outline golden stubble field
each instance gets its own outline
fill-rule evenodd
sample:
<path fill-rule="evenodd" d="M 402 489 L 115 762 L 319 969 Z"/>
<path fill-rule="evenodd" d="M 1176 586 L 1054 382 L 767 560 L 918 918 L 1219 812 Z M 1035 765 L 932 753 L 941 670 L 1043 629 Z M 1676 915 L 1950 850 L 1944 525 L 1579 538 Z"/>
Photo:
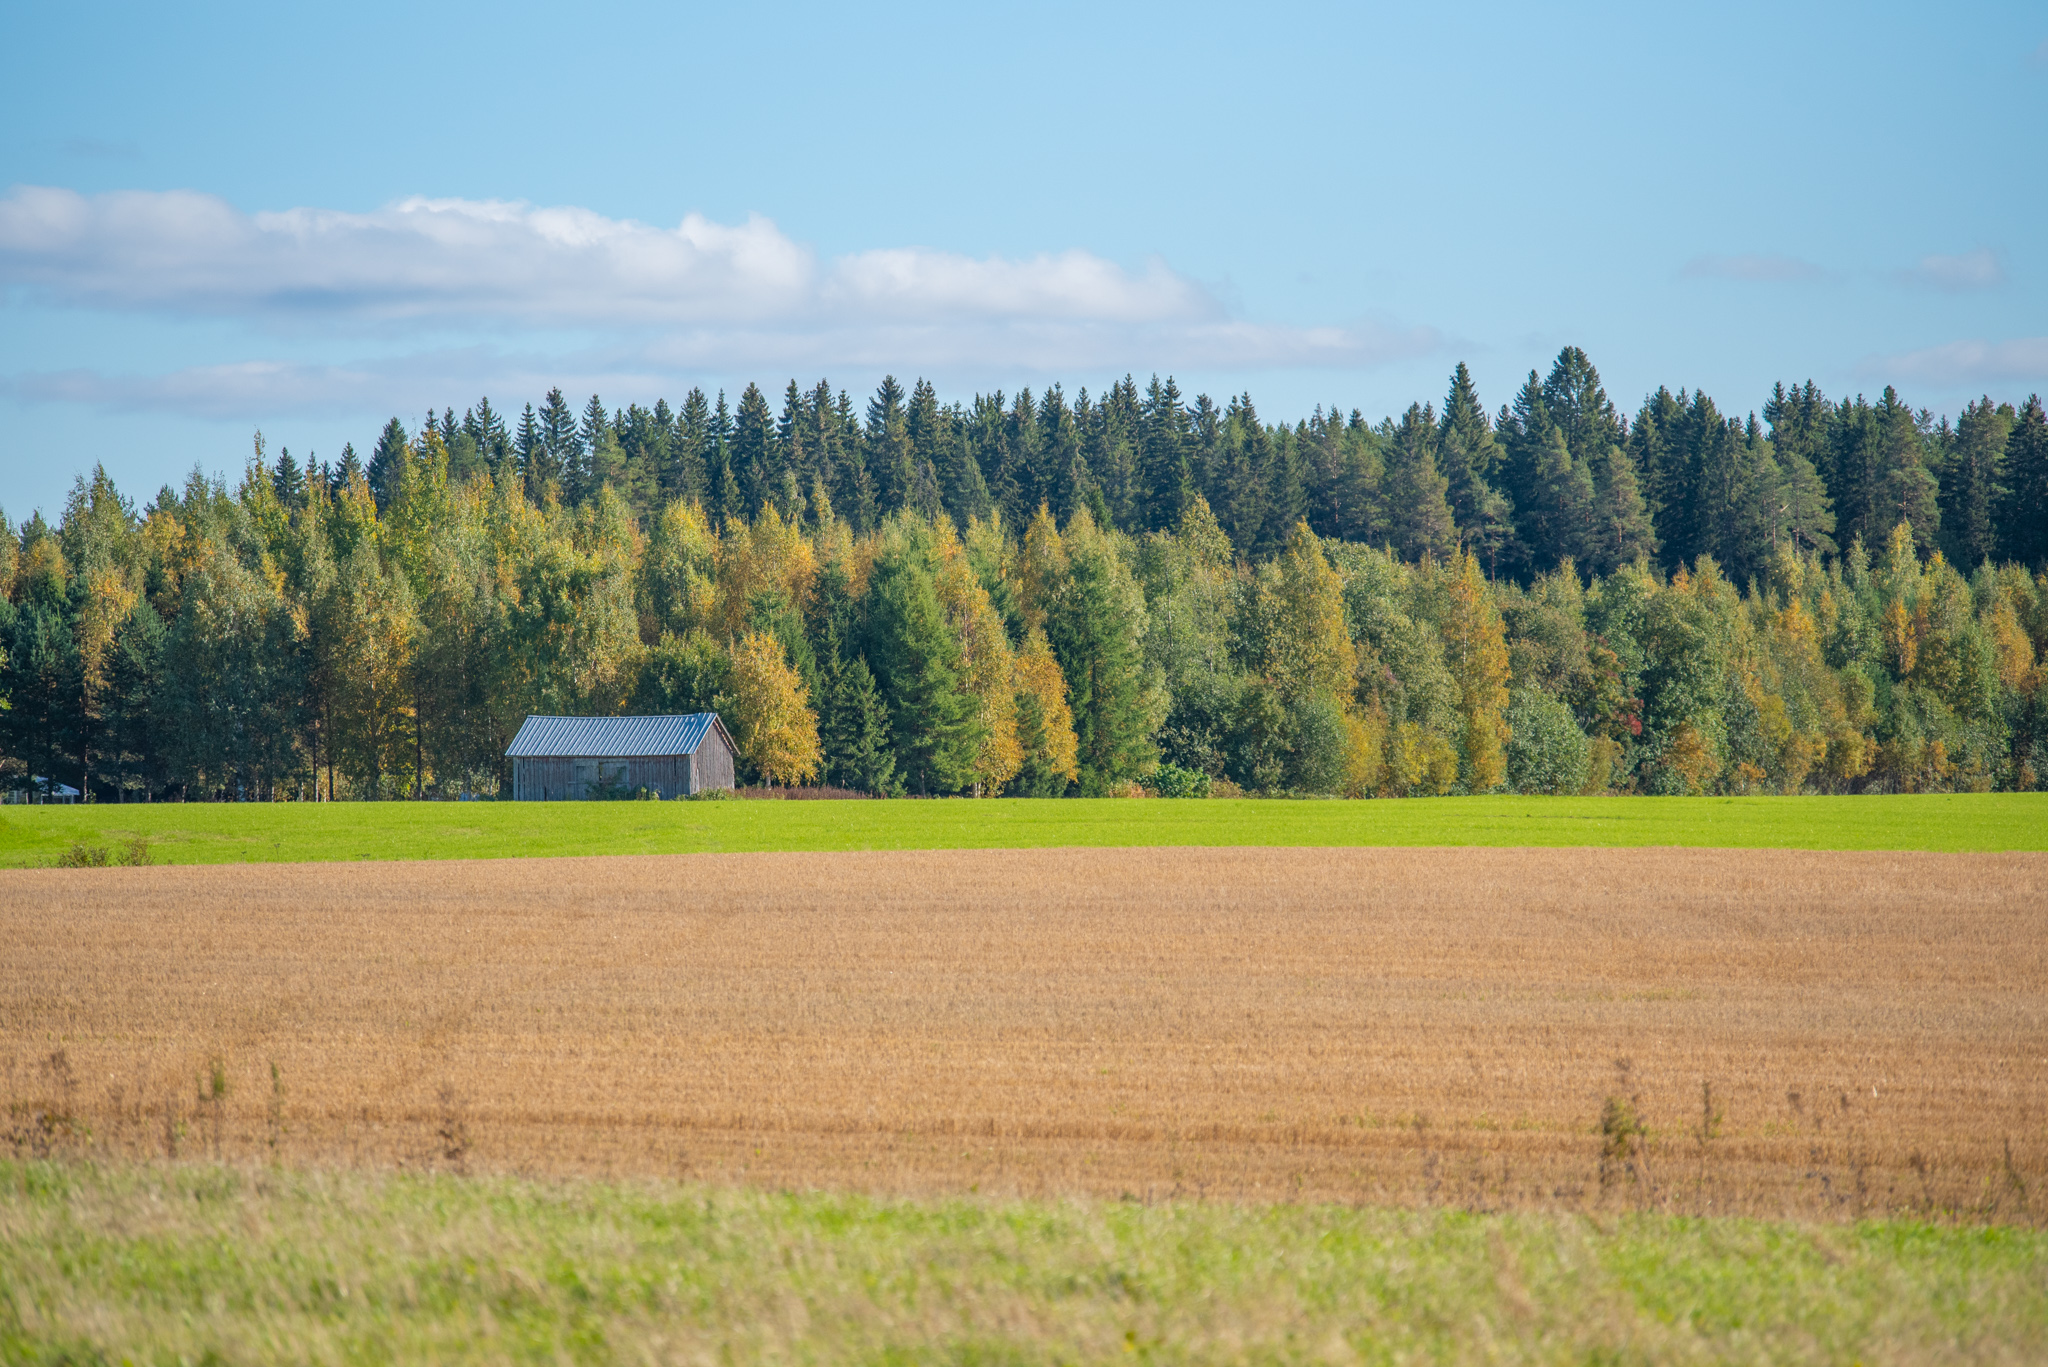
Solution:
<path fill-rule="evenodd" d="M 1851 1216 L 1904 1211 L 2037 1222 L 2048 1207 L 2048 857 L 1687 850 L 1132 849 L 805 854 L 0 872 L 0 1094 L 16 1150 L 559 1173 L 652 1174 L 780 1185 L 1209 1199 L 1413 1202 Z"/>

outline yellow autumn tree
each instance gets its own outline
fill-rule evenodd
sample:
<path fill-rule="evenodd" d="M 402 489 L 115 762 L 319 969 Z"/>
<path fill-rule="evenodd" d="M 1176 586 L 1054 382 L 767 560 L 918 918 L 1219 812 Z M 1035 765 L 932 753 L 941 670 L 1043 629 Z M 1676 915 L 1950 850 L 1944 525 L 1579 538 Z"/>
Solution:
<path fill-rule="evenodd" d="M 1022 778 L 1020 786 L 1035 796 L 1053 796 L 1064 792 L 1066 785 L 1078 779 L 1078 748 L 1066 680 L 1042 630 L 1031 629 L 1013 664 Z"/>
<path fill-rule="evenodd" d="M 798 523 L 785 522 L 773 504 L 766 505 L 751 525 L 729 531 L 717 544 L 716 590 L 710 627 L 714 636 L 729 640 L 739 636 L 749 618 L 757 594 L 779 595 L 790 608 L 801 611 L 810 598 L 817 568 L 816 551 Z"/>
<path fill-rule="evenodd" d="M 1502 617 L 1475 557 L 1461 552 L 1450 563 L 1442 631 L 1445 661 L 1459 689 L 1459 711 L 1462 722 L 1459 749 L 1459 771 L 1469 792 L 1482 793 L 1496 789 L 1505 779 L 1505 745 L 1511 734 L 1505 716 L 1508 703 L 1509 659 Z"/>
<path fill-rule="evenodd" d="M 664 631 L 680 637 L 709 625 L 717 592 L 716 579 L 720 540 L 699 503 L 677 500 L 669 504 L 654 521 L 641 562 L 637 600 L 643 638 L 656 639 Z"/>
<path fill-rule="evenodd" d="M 406 578 L 383 567 L 373 547 L 363 544 L 344 561 L 316 609 L 314 639 L 322 671 L 331 682 L 330 718 L 332 753 L 360 796 L 376 799 L 407 787 L 412 775 L 414 716 L 409 675 L 417 644 L 417 607 Z"/>
<path fill-rule="evenodd" d="M 800 678 L 787 662 L 780 641 L 758 632 L 748 631 L 732 649 L 732 668 L 723 712 L 731 719 L 742 756 L 771 783 L 794 784 L 816 776 L 823 761 L 816 721 Z"/>
<path fill-rule="evenodd" d="M 1027 629 L 1044 627 L 1053 589 L 1066 577 L 1067 559 L 1062 539 L 1047 506 L 1042 504 L 1027 528 L 1017 566 L 1017 587 L 1019 610 Z"/>

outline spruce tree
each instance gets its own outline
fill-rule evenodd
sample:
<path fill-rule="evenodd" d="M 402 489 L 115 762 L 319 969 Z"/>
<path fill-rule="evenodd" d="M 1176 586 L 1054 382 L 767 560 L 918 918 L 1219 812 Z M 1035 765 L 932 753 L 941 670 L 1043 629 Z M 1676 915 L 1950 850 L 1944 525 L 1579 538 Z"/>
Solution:
<path fill-rule="evenodd" d="M 1587 549 L 1586 571 L 1603 576 L 1622 566 L 1653 555 L 1659 549 L 1650 512 L 1641 492 L 1637 468 L 1626 447 L 1611 442 L 1593 464 L 1594 493 L 1592 534 Z"/>
<path fill-rule="evenodd" d="M 1151 701 L 1141 644 L 1146 618 L 1143 594 L 1091 516 L 1078 511 L 1062 539 L 1066 571 L 1048 595 L 1045 631 L 1068 687 L 1078 747 L 1079 780 L 1084 795 L 1105 795 L 1140 777 L 1158 758 L 1149 738 Z"/>
<path fill-rule="evenodd" d="M 601 461 L 608 465 L 612 463 L 613 452 L 599 453 L 605 438 L 614 435 L 615 429 L 599 396 L 593 393 L 584 408 L 577 432 L 582 458 L 581 462 L 572 466 L 570 475 L 565 481 L 574 491 L 573 501 L 580 503 L 595 496 L 606 483 L 608 476 L 615 485 L 618 471 L 600 468 Z"/>
<path fill-rule="evenodd" d="M 903 508 L 911 494 L 916 475 L 904 406 L 904 392 L 893 375 L 885 376 L 868 405 L 863 439 L 866 469 L 874 487 L 874 498 L 877 514 L 886 514 Z"/>
<path fill-rule="evenodd" d="M 1883 468 L 1879 453 L 1881 442 L 1877 411 L 1860 395 L 1853 400 L 1843 399 L 1830 415 L 1827 464 L 1823 472 L 1836 507 L 1839 540 L 1847 543 L 1860 540 L 1867 546 L 1884 544 L 1895 521 L 1886 516 L 1883 494 Z"/>
<path fill-rule="evenodd" d="M 281 447 L 279 457 L 271 473 L 273 491 L 281 504 L 288 508 L 297 508 L 303 506 L 307 490 L 304 476 L 298 464 L 289 454 L 288 448 Z"/>
<path fill-rule="evenodd" d="M 529 493 L 538 503 L 551 485 L 573 500 L 584 454 L 573 414 L 559 388 L 551 388 L 539 413 L 537 427 L 539 460 L 528 460 L 527 477 Z"/>
<path fill-rule="evenodd" d="M 1170 375 L 1163 385 L 1156 374 L 1152 378 L 1142 406 L 1141 435 L 1142 486 L 1140 524 L 1144 530 L 1169 531 L 1177 526 L 1193 491 L 1189 460 L 1192 431 L 1189 416 L 1176 383 Z"/>
<path fill-rule="evenodd" d="M 734 424 L 723 390 L 721 390 L 712 413 L 709 444 L 707 448 L 710 512 L 715 520 L 727 526 L 744 523 L 748 518 L 739 480 L 735 475 L 733 453 Z"/>
<path fill-rule="evenodd" d="M 956 792 L 968 782 L 979 737 L 972 699 L 961 686 L 962 659 L 959 646 L 945 622 L 924 547 L 913 538 L 878 558 L 873 571 L 867 654 L 888 709 L 895 759 L 907 783 L 919 794 Z"/>
<path fill-rule="evenodd" d="M 1456 525 L 1447 496 L 1449 482 L 1439 471 L 1436 458 L 1438 432 L 1434 412 L 1424 405 L 1412 403 L 1394 432 L 1387 460 L 1385 494 L 1388 530 L 1394 545 L 1404 559 L 1441 558 L 1451 553 L 1457 545 Z"/>
<path fill-rule="evenodd" d="M 333 477 L 330 489 L 330 497 L 346 489 L 356 478 L 365 477 L 359 457 L 354 451 L 351 443 L 345 443 L 341 459 L 333 472 Z"/>
<path fill-rule="evenodd" d="M 1542 389 L 1548 418 L 1563 433 L 1567 447 L 1580 462 L 1622 440 L 1624 436 L 1617 411 L 1604 391 L 1596 368 L 1581 348 L 1566 346 L 1560 352 Z"/>
<path fill-rule="evenodd" d="M 2006 444 L 2003 462 L 2004 483 L 2001 492 L 1998 527 L 2002 556 L 2039 571 L 2048 567 L 2048 421 L 2040 395 L 2033 394 L 2020 409 Z"/>
<path fill-rule="evenodd" d="M 693 387 L 686 397 L 677 421 L 677 432 L 670 464 L 664 472 L 662 492 L 665 499 L 704 502 L 707 489 L 707 452 L 710 441 L 710 411 L 708 401 L 701 387 Z"/>
<path fill-rule="evenodd" d="M 396 489 L 397 474 L 409 450 L 409 441 L 403 425 L 395 415 L 389 420 L 380 434 L 365 474 L 373 497 L 380 513 L 387 507 Z"/>
<path fill-rule="evenodd" d="M 1971 569 L 1990 558 L 1996 550 L 1996 501 L 2005 449 L 2018 415 L 2010 404 L 1995 405 L 1988 396 L 1964 408 L 1940 469 L 1941 540 L 1946 557 L 1960 569 Z"/>
<path fill-rule="evenodd" d="M 888 710 L 866 661 L 856 656 L 838 671 L 823 736 L 827 783 L 878 795 L 899 795 L 902 789 L 890 743 L 890 720 Z"/>
<path fill-rule="evenodd" d="M 1449 498 L 1461 543 L 1484 562 L 1491 575 L 1503 551 L 1513 542 L 1513 506 L 1496 485 L 1504 455 L 1466 365 L 1460 361 L 1453 373 L 1438 436 L 1437 463 L 1448 484 Z"/>
<path fill-rule="evenodd" d="M 544 460 L 538 419 L 532 404 L 527 403 L 521 415 L 512 442 L 512 462 L 529 499 L 537 500 L 537 491 L 541 482 L 536 473 L 536 462 Z"/>
<path fill-rule="evenodd" d="M 483 396 L 472 411 L 474 416 L 474 437 L 479 452 L 494 473 L 502 473 L 512 448 L 511 441 L 504 418 L 493 407 L 487 396 Z"/>
<path fill-rule="evenodd" d="M 1913 526 L 1915 542 L 1923 554 L 1932 549 L 1939 536 L 1938 480 L 1928 466 L 1926 438 L 1919 419 L 1890 386 L 1886 387 L 1876 408 L 1878 447 L 1877 481 L 1885 519 L 1891 524 L 1884 528 L 1885 533 L 1902 521 Z"/>

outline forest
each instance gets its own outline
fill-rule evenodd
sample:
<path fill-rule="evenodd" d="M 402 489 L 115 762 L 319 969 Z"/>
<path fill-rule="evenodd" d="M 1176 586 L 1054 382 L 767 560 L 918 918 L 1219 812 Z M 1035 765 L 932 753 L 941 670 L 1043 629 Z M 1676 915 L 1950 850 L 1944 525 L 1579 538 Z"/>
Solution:
<path fill-rule="evenodd" d="M 0 520 L 0 788 L 17 801 L 71 785 L 92 802 L 496 797 L 509 739 L 527 714 L 719 711 L 740 744 L 746 780 L 887 795 L 1401 795 L 1490 792 L 1659 794 L 2028 790 L 2042 786 L 2043 655 L 2048 649 L 2048 424 L 2039 395 L 1936 419 L 1887 387 L 1875 402 L 1779 384 L 1758 414 L 1726 414 L 1703 392 L 1660 388 L 1625 416 L 1582 351 L 1569 347 L 1492 414 L 1459 364 L 1443 399 L 1376 422 L 1332 407 L 1292 423 L 1262 420 L 1249 395 L 1186 398 L 1171 379 L 942 403 L 930 383 L 885 380 L 863 407 L 829 385 L 686 396 L 680 406 L 572 407 L 558 389 L 511 419 L 488 402 L 387 424 L 365 458 L 301 459 L 258 436 L 237 482 L 196 471 L 139 506 L 100 469 L 76 482 L 58 522 Z"/>

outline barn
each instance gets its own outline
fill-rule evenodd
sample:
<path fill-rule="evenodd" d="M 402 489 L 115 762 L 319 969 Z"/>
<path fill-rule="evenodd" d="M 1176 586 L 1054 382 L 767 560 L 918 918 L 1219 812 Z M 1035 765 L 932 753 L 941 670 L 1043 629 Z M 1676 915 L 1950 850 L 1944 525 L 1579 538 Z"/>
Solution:
<path fill-rule="evenodd" d="M 515 800 L 596 800 L 631 797 L 643 788 L 664 799 L 688 795 L 710 789 L 735 787 L 735 745 L 716 712 L 699 714 L 607 717 L 528 716 L 505 753 L 512 763 L 512 795 Z"/>

